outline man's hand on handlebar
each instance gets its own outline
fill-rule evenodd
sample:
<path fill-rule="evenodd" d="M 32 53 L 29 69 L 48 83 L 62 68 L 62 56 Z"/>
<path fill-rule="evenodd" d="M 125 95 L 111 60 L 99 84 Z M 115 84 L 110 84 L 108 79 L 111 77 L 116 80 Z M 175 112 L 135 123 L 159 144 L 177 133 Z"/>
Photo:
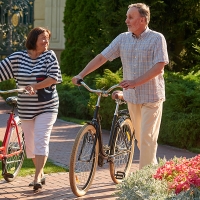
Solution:
<path fill-rule="evenodd" d="M 112 99 L 119 99 L 124 100 L 123 97 L 123 91 L 119 90 L 115 90 L 112 94 Z"/>

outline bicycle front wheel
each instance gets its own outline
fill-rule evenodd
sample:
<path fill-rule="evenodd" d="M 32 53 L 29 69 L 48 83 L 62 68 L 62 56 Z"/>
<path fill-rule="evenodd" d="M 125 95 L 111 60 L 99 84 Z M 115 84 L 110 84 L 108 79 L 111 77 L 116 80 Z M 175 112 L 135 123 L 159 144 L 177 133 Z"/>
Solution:
<path fill-rule="evenodd" d="M 98 140 L 97 138 L 96 143 L 95 147 L 94 144 L 96 136 L 96 129 L 91 125 L 86 124 L 81 128 L 76 137 L 72 150 L 70 161 L 69 177 L 70 181 L 70 185 L 73 192 L 76 196 L 83 196 L 88 190 L 93 180 L 98 162 L 98 157 L 99 145 Z"/>
<path fill-rule="evenodd" d="M 20 150 L 20 146 L 21 144 L 22 151 L 18 154 L 12 156 L 2 160 L 2 169 L 3 173 L 2 174 L 4 178 L 7 182 L 10 182 L 14 180 L 17 176 L 22 166 L 24 160 L 25 154 L 25 146 L 24 135 L 21 126 L 21 121 L 18 121 L 17 123 L 17 127 L 14 125 L 11 126 L 10 131 L 10 132 L 7 144 L 6 153 L 7 155 L 15 152 Z M 17 134 L 17 128 L 18 130 L 18 134 L 20 139 L 20 143 L 19 145 Z"/>
<path fill-rule="evenodd" d="M 113 144 L 111 147 L 111 152 L 115 152 L 111 159 L 109 163 L 110 169 L 110 174 L 112 179 L 114 183 L 120 183 L 128 175 L 132 162 L 134 151 L 134 136 L 132 123 L 130 119 L 126 118 L 127 119 L 122 120 L 119 124 L 115 129 L 115 136 Z"/>

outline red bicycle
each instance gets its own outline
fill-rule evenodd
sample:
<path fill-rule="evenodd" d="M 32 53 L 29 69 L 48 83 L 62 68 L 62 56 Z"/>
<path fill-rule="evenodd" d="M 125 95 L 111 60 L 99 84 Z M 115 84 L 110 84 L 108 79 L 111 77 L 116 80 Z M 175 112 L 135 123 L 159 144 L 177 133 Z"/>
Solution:
<path fill-rule="evenodd" d="M 14 180 L 18 174 L 22 166 L 24 160 L 25 154 L 25 145 L 24 136 L 23 132 L 21 128 L 21 122 L 19 117 L 15 112 L 15 110 L 17 106 L 17 97 L 15 96 L 11 96 L 6 99 L 6 103 L 11 106 L 11 111 L 7 114 L 9 114 L 9 117 L 7 121 L 7 125 L 2 145 L 0 148 L 0 161 L 2 161 L 2 175 L 7 182 L 10 182 Z M 0 94 L 12 93 L 17 92 L 22 92 L 26 93 L 24 89 L 14 89 L 12 90 L 4 91 L 0 91 Z"/>

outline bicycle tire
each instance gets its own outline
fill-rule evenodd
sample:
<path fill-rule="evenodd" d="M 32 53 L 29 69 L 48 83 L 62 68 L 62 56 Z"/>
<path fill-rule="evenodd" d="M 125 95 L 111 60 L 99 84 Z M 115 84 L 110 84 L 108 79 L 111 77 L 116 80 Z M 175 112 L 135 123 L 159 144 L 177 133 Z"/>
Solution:
<path fill-rule="evenodd" d="M 89 188 L 93 180 L 98 162 L 99 144 L 97 139 L 96 143 L 95 150 L 90 161 L 88 161 L 91 154 L 91 152 L 96 134 L 96 130 L 93 125 L 85 124 L 80 130 L 77 135 L 73 146 L 71 155 L 70 159 L 70 163 L 69 176 L 70 184 L 72 191 L 75 195 L 79 197 L 85 195 Z"/>
<path fill-rule="evenodd" d="M 125 118 L 125 119 L 120 118 L 118 121 L 118 124 L 115 129 L 115 135 L 113 144 L 111 147 L 111 151 L 113 151 L 114 155 L 110 162 L 109 161 L 110 174 L 113 181 L 113 182 L 117 184 L 122 182 L 124 178 L 126 178 L 128 175 L 131 166 L 134 153 L 134 136 L 132 123 L 130 119 L 129 118 Z"/>
<path fill-rule="evenodd" d="M 2 164 L 2 171 L 5 172 L 6 172 L 3 176 L 6 181 L 9 182 L 13 181 L 17 176 L 22 166 L 24 160 L 25 154 L 25 147 L 24 134 L 21 127 L 21 122 L 20 119 L 17 123 L 18 132 L 22 147 L 22 151 L 20 154 L 9 157 L 7 159 L 3 159 Z M 6 154 L 9 154 L 20 149 L 18 141 L 16 129 L 15 125 L 12 125 L 10 129 L 10 132 L 9 136 L 6 150 Z"/>

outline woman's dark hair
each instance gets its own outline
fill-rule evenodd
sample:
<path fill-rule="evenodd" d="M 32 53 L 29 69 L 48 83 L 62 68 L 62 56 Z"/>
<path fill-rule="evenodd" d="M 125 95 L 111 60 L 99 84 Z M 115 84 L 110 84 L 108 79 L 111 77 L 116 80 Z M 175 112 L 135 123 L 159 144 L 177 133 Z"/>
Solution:
<path fill-rule="evenodd" d="M 42 27 L 37 27 L 33 29 L 29 32 L 29 33 L 27 37 L 26 43 L 25 45 L 28 50 L 35 50 L 36 48 L 36 44 L 38 37 L 41 33 L 47 32 L 49 35 L 49 40 L 51 36 L 51 34 L 50 30 L 47 29 Z"/>

